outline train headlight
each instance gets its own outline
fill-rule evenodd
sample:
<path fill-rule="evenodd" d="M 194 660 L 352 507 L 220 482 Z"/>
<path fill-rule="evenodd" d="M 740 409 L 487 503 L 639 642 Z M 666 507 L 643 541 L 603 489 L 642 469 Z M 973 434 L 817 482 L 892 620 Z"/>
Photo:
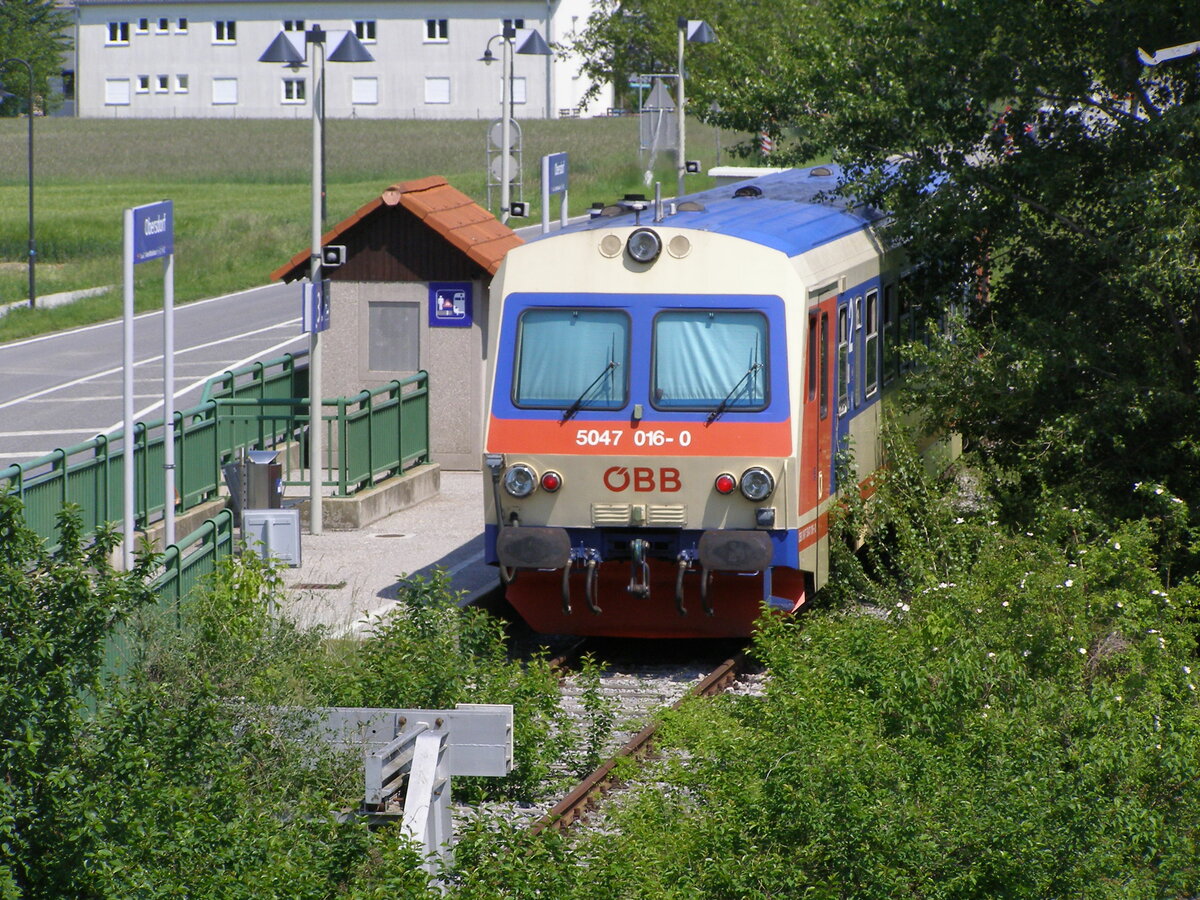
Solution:
<path fill-rule="evenodd" d="M 714 485 L 715 490 L 722 495 L 727 495 L 733 492 L 737 485 L 736 479 L 731 474 L 723 473 L 716 478 Z"/>
<path fill-rule="evenodd" d="M 552 471 L 548 471 L 542 474 L 540 482 L 542 489 L 550 493 L 556 492 L 562 486 L 562 477 L 556 472 Z"/>
<path fill-rule="evenodd" d="M 657 259 L 662 250 L 662 240 L 656 232 L 647 228 L 641 228 L 633 231 L 627 242 L 626 248 L 631 258 L 640 263 L 652 263 Z"/>
<path fill-rule="evenodd" d="M 503 483 L 505 490 L 512 496 L 516 498 L 523 498 L 529 496 L 536 487 L 537 479 L 533 471 L 528 465 L 518 464 L 510 467 L 504 474 Z"/>
<path fill-rule="evenodd" d="M 753 502 L 760 502 L 770 496 L 774 489 L 774 480 L 770 473 L 761 467 L 752 467 L 744 472 L 740 481 L 740 488 L 743 495 Z"/>

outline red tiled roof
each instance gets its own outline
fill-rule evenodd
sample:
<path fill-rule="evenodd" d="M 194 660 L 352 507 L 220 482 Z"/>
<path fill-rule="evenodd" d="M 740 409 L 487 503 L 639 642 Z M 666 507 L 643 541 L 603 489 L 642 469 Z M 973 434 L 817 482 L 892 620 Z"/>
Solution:
<path fill-rule="evenodd" d="M 443 176 L 429 176 L 424 178 L 393 185 L 323 235 L 321 245 L 335 242 L 338 237 L 383 206 L 402 206 L 490 274 L 495 274 L 507 250 L 524 242 L 515 232 L 446 181 Z M 271 273 L 271 280 L 286 280 L 301 277 L 309 262 L 312 249 L 305 249 L 297 254 L 287 263 Z"/>

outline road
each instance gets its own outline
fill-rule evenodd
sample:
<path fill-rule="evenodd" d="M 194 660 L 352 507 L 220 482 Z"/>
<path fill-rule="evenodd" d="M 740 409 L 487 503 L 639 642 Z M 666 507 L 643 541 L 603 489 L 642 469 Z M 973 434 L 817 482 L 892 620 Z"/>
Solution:
<path fill-rule="evenodd" d="M 123 328 L 120 320 L 0 345 L 0 468 L 46 455 L 55 449 L 73 446 L 122 426 Z M 300 286 L 274 284 L 175 308 L 175 397 L 178 410 L 197 404 L 207 379 L 225 370 L 307 348 L 307 338 L 300 330 Z M 162 418 L 162 365 L 163 355 L 162 312 L 141 314 L 135 318 L 135 364 L 134 387 L 136 419 L 147 420 Z"/>

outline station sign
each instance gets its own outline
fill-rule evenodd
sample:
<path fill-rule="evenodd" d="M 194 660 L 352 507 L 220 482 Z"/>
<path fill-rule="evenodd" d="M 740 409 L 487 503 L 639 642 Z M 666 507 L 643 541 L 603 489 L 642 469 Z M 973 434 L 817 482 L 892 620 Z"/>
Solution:
<path fill-rule="evenodd" d="M 567 152 L 548 154 L 547 159 L 548 190 L 550 194 L 562 193 L 568 189 L 569 174 L 568 167 L 568 156 Z"/>
<path fill-rule="evenodd" d="M 163 258 L 173 254 L 173 201 L 165 200 L 155 203 L 133 208 L 133 262 L 137 264 L 154 259 Z"/>

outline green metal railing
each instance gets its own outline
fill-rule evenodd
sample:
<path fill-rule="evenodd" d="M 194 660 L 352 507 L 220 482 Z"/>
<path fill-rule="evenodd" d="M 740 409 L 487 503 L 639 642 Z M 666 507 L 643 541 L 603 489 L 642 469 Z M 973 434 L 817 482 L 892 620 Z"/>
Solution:
<path fill-rule="evenodd" d="M 219 497 L 223 466 L 245 449 L 281 449 L 287 484 L 307 484 L 301 470 L 307 466 L 308 400 L 306 370 L 296 368 L 297 357 L 289 355 L 224 373 L 210 382 L 199 405 L 174 415 L 174 431 L 177 484 L 176 509 L 182 512 Z M 349 398 L 323 399 L 322 423 L 327 451 L 321 464 L 323 484 L 334 487 L 337 496 L 349 496 L 428 459 L 428 375 L 422 373 Z M 123 455 L 127 450 L 122 429 L 35 460 L 0 469 L 0 490 L 15 494 L 23 501 L 27 525 L 49 543 L 56 542 L 56 516 L 67 502 L 79 505 L 85 529 L 92 530 L 107 522 L 120 521 L 123 514 Z M 164 430 L 162 421 L 136 424 L 131 442 L 137 487 L 135 515 L 139 528 L 160 518 L 165 507 L 162 473 Z"/>
<path fill-rule="evenodd" d="M 179 604 L 203 578 L 214 571 L 220 559 L 232 556 L 234 548 L 234 517 L 231 510 L 226 509 L 206 521 L 197 529 L 181 541 L 166 548 L 160 561 L 161 571 L 154 581 L 152 586 L 159 596 L 160 604 Z"/>

